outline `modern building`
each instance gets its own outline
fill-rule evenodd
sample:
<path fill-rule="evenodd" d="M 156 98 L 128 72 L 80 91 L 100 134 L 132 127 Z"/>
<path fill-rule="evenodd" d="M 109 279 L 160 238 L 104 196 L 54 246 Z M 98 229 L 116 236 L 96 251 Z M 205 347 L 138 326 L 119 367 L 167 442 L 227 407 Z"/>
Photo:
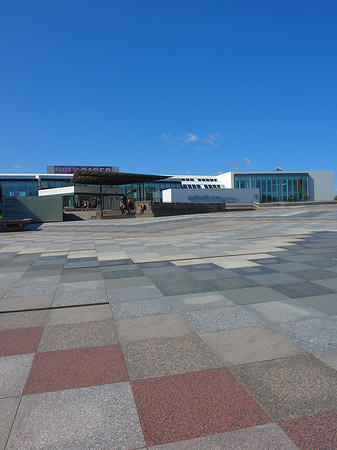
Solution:
<path fill-rule="evenodd" d="M 74 182 L 73 175 L 76 169 L 118 175 L 117 181 L 110 185 L 105 184 L 102 190 L 102 205 L 104 209 L 116 209 L 122 198 L 129 198 L 135 201 L 144 201 L 159 202 L 163 201 L 163 191 L 170 190 L 189 190 L 190 193 L 183 196 L 187 201 L 194 202 L 200 197 L 200 202 L 211 201 L 212 197 L 231 198 L 242 203 L 241 197 L 232 194 L 250 190 L 256 201 L 265 202 L 332 201 L 334 197 L 334 186 L 333 171 L 285 171 L 279 168 L 269 172 L 229 172 L 218 175 L 143 175 L 119 173 L 119 167 L 105 166 L 48 166 L 47 174 L 0 174 L 0 215 L 2 211 L 3 199 L 13 197 L 40 196 L 61 196 L 63 200 L 63 206 L 71 208 L 80 207 L 84 200 L 94 204 L 99 195 L 100 191 L 98 183 L 86 182 L 84 177 L 81 182 Z M 255 196 L 259 191 L 259 199 Z"/>

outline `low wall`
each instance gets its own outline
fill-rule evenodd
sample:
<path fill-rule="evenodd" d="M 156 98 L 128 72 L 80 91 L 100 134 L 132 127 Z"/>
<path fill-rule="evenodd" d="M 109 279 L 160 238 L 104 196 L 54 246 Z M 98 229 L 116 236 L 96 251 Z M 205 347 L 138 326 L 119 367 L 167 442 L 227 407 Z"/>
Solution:
<path fill-rule="evenodd" d="M 3 217 L 7 219 L 17 219 L 30 218 L 35 222 L 59 222 L 63 221 L 62 197 L 57 197 L 53 198 L 49 197 L 43 197 L 33 196 L 31 197 L 17 197 L 3 198 Z"/>
<path fill-rule="evenodd" d="M 226 206 L 223 202 L 222 204 L 216 203 L 210 204 L 212 203 L 160 203 L 140 202 L 136 202 L 136 210 L 138 213 L 140 204 L 146 204 L 146 211 L 142 215 L 138 215 L 143 217 L 150 216 L 156 217 L 163 216 L 179 215 L 190 214 L 194 214 L 216 212 L 222 212 L 226 211 Z"/>

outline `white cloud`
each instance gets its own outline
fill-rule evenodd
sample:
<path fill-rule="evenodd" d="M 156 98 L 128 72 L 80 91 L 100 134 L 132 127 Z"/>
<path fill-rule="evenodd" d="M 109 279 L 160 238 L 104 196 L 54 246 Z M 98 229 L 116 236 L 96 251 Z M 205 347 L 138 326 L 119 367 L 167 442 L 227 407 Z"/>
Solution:
<path fill-rule="evenodd" d="M 222 135 L 219 133 L 213 132 L 215 133 L 210 133 L 205 137 L 200 137 L 197 135 L 189 132 L 182 135 L 178 136 L 173 135 L 169 133 L 166 133 L 161 136 L 163 140 L 167 141 L 172 145 L 178 145 L 184 147 L 187 145 L 200 151 L 209 151 L 214 149 L 219 148 L 219 142 L 223 140 Z M 197 142 L 198 146 L 194 146 Z"/>
<path fill-rule="evenodd" d="M 14 164 L 14 168 L 19 169 L 23 168 L 18 164 Z"/>
<path fill-rule="evenodd" d="M 195 134 L 190 133 L 186 133 L 184 137 L 184 141 L 188 143 L 189 142 L 194 142 L 199 141 L 198 135 L 197 137 Z"/>
<path fill-rule="evenodd" d="M 227 165 L 231 166 L 235 166 L 236 167 L 240 165 L 248 165 L 252 163 L 250 159 L 246 157 L 243 157 L 241 160 L 237 161 L 227 161 Z"/>

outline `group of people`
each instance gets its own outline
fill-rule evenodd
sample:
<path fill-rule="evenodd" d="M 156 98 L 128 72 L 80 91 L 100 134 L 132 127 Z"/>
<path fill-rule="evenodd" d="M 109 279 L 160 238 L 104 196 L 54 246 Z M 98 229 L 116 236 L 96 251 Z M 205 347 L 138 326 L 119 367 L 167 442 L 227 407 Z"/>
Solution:
<path fill-rule="evenodd" d="M 120 206 L 120 210 L 122 215 L 126 213 L 125 212 L 127 209 L 127 214 L 130 214 L 131 212 L 131 210 L 132 204 L 130 199 L 128 200 L 127 201 L 126 207 L 123 201 Z"/>
<path fill-rule="evenodd" d="M 120 208 L 121 213 L 123 216 L 126 212 L 127 210 L 127 214 L 130 214 L 131 212 L 132 207 L 132 203 L 130 199 L 128 200 L 126 206 L 124 202 L 121 203 Z M 140 204 L 138 214 L 143 214 L 146 209 L 146 205 L 144 204 Z"/>
<path fill-rule="evenodd" d="M 81 209 L 88 209 L 95 208 L 100 209 L 101 207 L 100 199 L 96 199 L 98 200 L 94 200 L 92 204 L 89 200 L 82 200 L 81 205 Z"/>

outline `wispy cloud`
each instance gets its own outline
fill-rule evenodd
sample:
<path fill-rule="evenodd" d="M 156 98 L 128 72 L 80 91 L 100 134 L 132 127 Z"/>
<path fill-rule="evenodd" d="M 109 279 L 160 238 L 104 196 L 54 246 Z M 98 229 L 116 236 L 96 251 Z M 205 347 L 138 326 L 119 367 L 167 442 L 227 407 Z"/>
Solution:
<path fill-rule="evenodd" d="M 14 168 L 19 169 L 23 168 L 18 164 L 14 164 Z"/>
<path fill-rule="evenodd" d="M 208 151 L 219 148 L 219 144 L 223 139 L 220 133 L 210 133 L 205 137 L 201 137 L 193 133 L 189 132 L 182 135 L 178 136 L 168 133 L 161 135 L 162 139 L 172 145 L 184 147 L 189 146 L 197 150 L 202 151 Z"/>
<path fill-rule="evenodd" d="M 244 156 L 241 160 L 237 161 L 227 161 L 227 163 L 226 164 L 230 166 L 248 165 L 251 164 L 251 160 L 249 158 L 245 157 Z"/>

